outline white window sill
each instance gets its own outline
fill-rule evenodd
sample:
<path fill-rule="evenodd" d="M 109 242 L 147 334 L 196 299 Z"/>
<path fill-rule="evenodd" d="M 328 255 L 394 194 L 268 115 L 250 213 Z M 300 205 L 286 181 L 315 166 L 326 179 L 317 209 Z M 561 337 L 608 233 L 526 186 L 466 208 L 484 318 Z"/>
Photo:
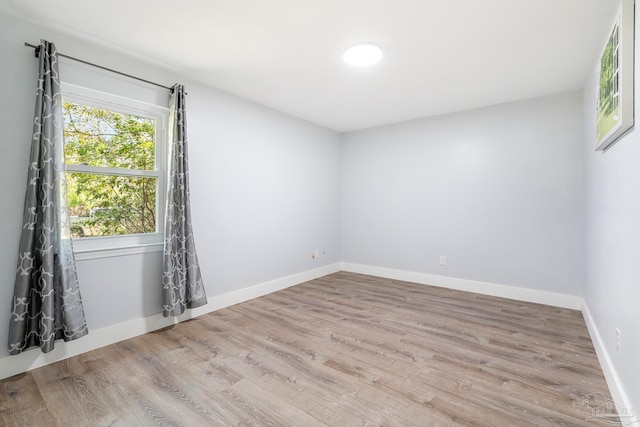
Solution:
<path fill-rule="evenodd" d="M 133 246 L 129 246 L 105 248 L 77 249 L 74 250 L 74 256 L 76 261 L 80 261 L 104 258 L 125 256 L 149 253 L 158 252 L 163 252 L 163 243 L 154 243 L 152 244 L 141 244 Z"/>

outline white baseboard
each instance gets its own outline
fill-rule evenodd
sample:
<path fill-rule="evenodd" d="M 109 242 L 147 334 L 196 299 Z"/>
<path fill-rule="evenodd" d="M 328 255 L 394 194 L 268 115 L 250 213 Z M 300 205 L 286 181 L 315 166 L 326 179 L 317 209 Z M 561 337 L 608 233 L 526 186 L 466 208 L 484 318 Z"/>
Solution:
<path fill-rule="evenodd" d="M 608 352 L 597 327 L 594 319 L 585 301 L 583 301 L 582 310 L 583 316 L 586 324 L 599 361 L 612 397 L 619 414 L 622 425 L 626 427 L 640 427 L 640 421 L 634 411 L 621 383 Z"/>
<path fill-rule="evenodd" d="M 246 288 L 220 295 L 209 297 L 209 303 L 204 306 L 189 310 L 179 317 L 172 317 L 166 318 L 159 314 L 143 318 L 139 318 L 96 330 L 82 338 L 71 342 L 56 342 L 55 349 L 46 355 L 36 348 L 17 355 L 0 358 L 0 380 L 21 373 L 102 347 L 156 330 L 211 312 L 299 284 L 340 271 L 340 263 L 336 263 L 326 266 L 277 279 Z"/>
<path fill-rule="evenodd" d="M 582 298 L 571 295 L 496 284 L 422 273 L 400 270 L 343 262 L 341 266 L 341 270 L 355 273 L 371 275 L 385 278 L 441 287 L 512 299 L 579 310 L 582 306 Z"/>

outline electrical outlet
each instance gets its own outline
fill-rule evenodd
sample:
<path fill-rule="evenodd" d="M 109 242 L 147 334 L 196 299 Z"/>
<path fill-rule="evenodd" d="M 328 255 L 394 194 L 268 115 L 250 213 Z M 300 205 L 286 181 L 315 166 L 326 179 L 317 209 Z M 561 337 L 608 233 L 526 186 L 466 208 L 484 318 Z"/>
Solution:
<path fill-rule="evenodd" d="M 440 256 L 440 266 L 446 266 L 447 260 L 446 261 L 446 256 Z"/>
<path fill-rule="evenodd" d="M 312 254 L 311 257 L 313 259 L 317 259 L 319 256 L 319 250 L 317 249 L 315 249 Z"/>
<path fill-rule="evenodd" d="M 620 329 L 616 328 L 616 349 L 619 354 L 621 350 L 621 333 Z"/>

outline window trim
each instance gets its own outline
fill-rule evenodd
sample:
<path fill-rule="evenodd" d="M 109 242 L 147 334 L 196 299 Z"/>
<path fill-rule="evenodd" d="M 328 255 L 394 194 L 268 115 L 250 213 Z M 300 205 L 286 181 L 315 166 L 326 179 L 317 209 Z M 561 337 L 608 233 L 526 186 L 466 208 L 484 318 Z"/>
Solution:
<path fill-rule="evenodd" d="M 167 165 L 169 108 L 67 83 L 61 83 L 61 91 L 63 100 L 138 116 L 155 120 L 156 126 L 155 149 L 155 170 L 143 170 L 119 168 L 100 167 L 84 165 L 66 165 L 66 172 L 81 172 L 94 174 L 145 177 L 157 178 L 156 209 L 156 233 L 149 233 L 77 238 L 72 239 L 72 243 L 77 260 L 82 260 L 162 251 L 164 239 L 164 225 L 166 190 L 166 169 Z"/>

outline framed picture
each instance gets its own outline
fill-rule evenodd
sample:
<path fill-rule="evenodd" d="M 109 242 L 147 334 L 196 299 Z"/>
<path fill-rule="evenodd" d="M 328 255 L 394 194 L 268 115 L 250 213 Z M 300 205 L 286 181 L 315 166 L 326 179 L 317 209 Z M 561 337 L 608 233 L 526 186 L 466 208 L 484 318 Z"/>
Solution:
<path fill-rule="evenodd" d="M 596 131 L 596 150 L 601 151 L 609 147 L 634 126 L 634 33 L 635 13 L 634 0 L 621 0 L 621 4 L 608 37 L 606 44 L 601 53 L 596 72 L 597 91 L 596 98 L 597 102 Z"/>

